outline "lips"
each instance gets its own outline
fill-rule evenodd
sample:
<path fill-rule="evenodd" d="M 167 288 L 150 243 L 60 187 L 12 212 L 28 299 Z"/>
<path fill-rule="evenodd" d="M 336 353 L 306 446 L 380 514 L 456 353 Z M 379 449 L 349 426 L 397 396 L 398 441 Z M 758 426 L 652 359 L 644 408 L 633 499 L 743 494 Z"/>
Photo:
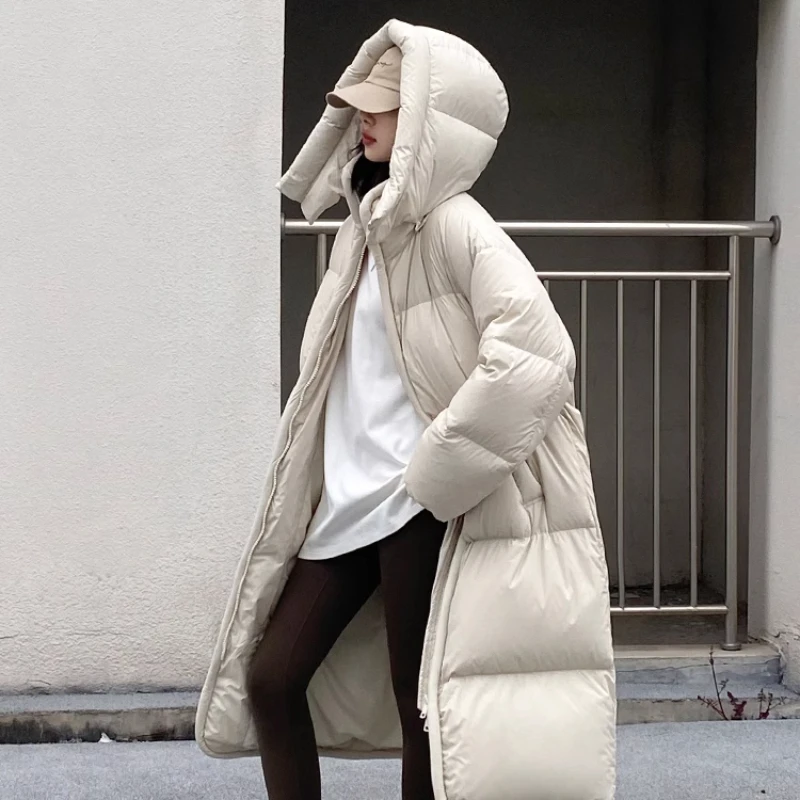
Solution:
<path fill-rule="evenodd" d="M 363 144 L 367 146 L 374 144 L 376 141 L 375 139 L 365 134 L 363 134 L 362 139 Z"/>

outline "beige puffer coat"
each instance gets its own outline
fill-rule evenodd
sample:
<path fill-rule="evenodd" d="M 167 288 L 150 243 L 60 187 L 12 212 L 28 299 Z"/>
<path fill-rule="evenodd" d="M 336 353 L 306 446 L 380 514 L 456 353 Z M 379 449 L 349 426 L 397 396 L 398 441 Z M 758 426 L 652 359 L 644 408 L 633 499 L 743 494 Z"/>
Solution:
<path fill-rule="evenodd" d="M 392 20 L 365 43 L 338 85 L 362 81 L 378 57 L 393 44 L 403 50 L 402 104 L 390 180 L 358 202 L 348 189 L 359 125 L 352 111 L 328 108 L 279 186 L 313 220 L 344 193 L 353 212 L 336 237 L 327 271 L 309 317 L 302 346 L 300 375 L 280 423 L 276 451 L 252 531 L 237 573 L 197 715 L 196 736 L 205 753 L 223 758 L 256 754 L 256 738 L 244 686 L 248 664 L 293 565 L 322 488 L 322 411 L 366 246 L 376 258 L 390 340 L 411 401 L 429 425 L 406 472 L 407 491 L 438 518 L 449 522 L 435 583 L 420 680 L 419 706 L 428 723 L 436 800 L 609 800 L 613 795 L 615 767 L 615 702 L 607 572 L 581 418 L 573 403 L 574 349 L 567 333 L 527 258 L 467 193 L 489 160 L 508 113 L 506 94 L 497 74 L 476 50 L 454 36 Z M 380 589 L 343 634 L 315 676 L 308 693 L 321 753 L 331 755 L 396 754 L 402 739 L 391 685 Z"/>

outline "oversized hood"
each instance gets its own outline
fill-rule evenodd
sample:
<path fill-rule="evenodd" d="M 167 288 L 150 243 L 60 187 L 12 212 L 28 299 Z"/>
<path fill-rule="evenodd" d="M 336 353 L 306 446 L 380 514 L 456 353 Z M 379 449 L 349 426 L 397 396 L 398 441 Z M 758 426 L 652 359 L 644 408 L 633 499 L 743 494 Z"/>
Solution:
<path fill-rule="evenodd" d="M 408 221 L 418 223 L 441 202 L 472 187 L 490 159 L 508 116 L 508 102 L 504 85 L 490 64 L 474 47 L 450 33 L 391 20 L 363 44 L 355 58 L 336 84 L 337 89 L 361 82 L 367 77 L 379 57 L 395 44 L 402 51 L 401 102 L 397 134 L 390 164 L 390 177 L 370 215 L 369 230 L 379 242 L 396 225 Z M 312 222 L 345 195 L 343 173 L 359 140 L 359 122 L 356 110 L 328 107 L 277 187 L 288 197 L 301 203 L 304 216 Z"/>

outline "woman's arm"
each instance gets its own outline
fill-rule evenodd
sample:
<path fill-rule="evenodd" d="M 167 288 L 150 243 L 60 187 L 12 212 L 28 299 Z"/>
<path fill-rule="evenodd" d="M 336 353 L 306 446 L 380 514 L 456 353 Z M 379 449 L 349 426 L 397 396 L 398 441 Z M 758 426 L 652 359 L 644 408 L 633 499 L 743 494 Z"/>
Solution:
<path fill-rule="evenodd" d="M 448 237 L 445 251 L 455 271 L 464 275 L 462 288 L 472 309 L 480 337 L 477 365 L 446 407 L 425 431 L 404 476 L 409 495 L 441 520 L 453 519 L 469 510 L 494 491 L 539 444 L 571 394 L 575 355 L 573 345 L 544 287 L 526 258 L 492 220 L 477 219 L 480 228 L 448 213 L 451 222 L 443 221 L 442 235 Z"/>

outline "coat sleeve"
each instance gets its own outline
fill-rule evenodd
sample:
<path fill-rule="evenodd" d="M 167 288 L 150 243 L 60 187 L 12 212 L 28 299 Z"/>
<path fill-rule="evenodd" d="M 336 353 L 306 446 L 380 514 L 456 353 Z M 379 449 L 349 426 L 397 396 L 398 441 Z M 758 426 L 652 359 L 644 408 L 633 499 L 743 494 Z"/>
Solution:
<path fill-rule="evenodd" d="M 467 296 L 480 337 L 477 364 L 450 402 L 424 432 L 404 475 L 408 494 L 442 522 L 462 515 L 492 493 L 537 447 L 571 395 L 575 358 L 573 344 L 538 276 L 525 257 L 499 227 L 487 237 L 461 224 L 460 230 L 447 230 L 448 241 L 456 237 L 458 245 L 446 249 L 455 272 L 462 275 L 460 289 Z"/>

